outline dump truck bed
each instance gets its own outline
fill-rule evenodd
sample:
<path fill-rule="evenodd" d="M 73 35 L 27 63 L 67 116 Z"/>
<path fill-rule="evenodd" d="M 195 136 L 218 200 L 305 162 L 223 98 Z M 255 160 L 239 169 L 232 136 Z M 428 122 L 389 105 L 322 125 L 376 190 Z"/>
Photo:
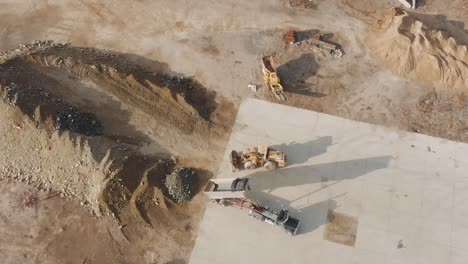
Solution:
<path fill-rule="evenodd" d="M 211 200 L 219 199 L 232 198 L 245 198 L 245 193 L 244 195 L 245 190 L 249 189 L 249 178 L 229 178 L 227 179 L 210 179 L 207 184 L 204 192 L 207 197 Z"/>

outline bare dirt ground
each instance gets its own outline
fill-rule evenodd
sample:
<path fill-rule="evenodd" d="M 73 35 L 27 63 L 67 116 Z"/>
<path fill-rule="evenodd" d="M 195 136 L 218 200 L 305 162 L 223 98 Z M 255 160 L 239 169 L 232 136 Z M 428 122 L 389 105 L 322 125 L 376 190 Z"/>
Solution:
<path fill-rule="evenodd" d="M 274 54 L 287 96 L 286 104 L 362 121 L 468 142 L 466 90 L 447 87 L 431 81 L 415 79 L 395 71 L 381 60 L 369 44 L 374 35 L 372 29 L 382 10 L 398 4 L 394 0 L 270 1 L 182 1 L 102 1 L 0 0 L 0 50 L 15 49 L 19 43 L 27 43 L 37 39 L 49 39 L 58 42 L 71 42 L 73 46 L 62 47 L 17 57 L 0 65 L 0 78 L 4 93 L 12 95 L 11 82 L 21 89 L 23 96 L 8 98 L 0 107 L 2 190 L 0 195 L 2 212 L 0 231 L 6 239 L 0 240 L 0 255 L 12 263 L 185 263 L 188 259 L 203 212 L 204 198 L 198 194 L 190 204 L 179 206 L 168 199 L 160 180 L 176 166 L 195 167 L 203 178 L 215 176 L 240 100 L 247 97 L 273 98 L 263 85 L 260 67 L 260 56 Z M 456 38 L 466 50 L 468 11 L 467 1 L 425 0 L 415 12 L 425 16 L 419 19 L 434 22 L 434 31 L 449 27 L 458 31 Z M 103 125 L 103 133 L 95 138 L 55 132 L 52 117 L 71 105 L 83 111 L 92 112 Z M 287 29 L 296 29 L 304 39 L 319 31 L 325 34 L 327 40 L 341 45 L 346 54 L 340 59 L 313 52 L 304 45 L 296 47 L 282 43 L 282 36 Z M 58 196 L 38 202 L 33 208 L 17 205 L 26 192 L 35 192 L 27 187 L 28 183 L 49 193 L 62 193 L 66 200 Z M 259 85 L 259 91 L 254 95 L 246 86 L 251 83 Z M 193 90 L 181 88 L 180 79 L 185 85 L 194 86 Z M 178 159 L 177 166 L 170 162 L 175 155 Z M 101 214 L 100 218 L 93 218 L 90 212 Z M 69 179 L 62 175 L 79 175 Z"/>

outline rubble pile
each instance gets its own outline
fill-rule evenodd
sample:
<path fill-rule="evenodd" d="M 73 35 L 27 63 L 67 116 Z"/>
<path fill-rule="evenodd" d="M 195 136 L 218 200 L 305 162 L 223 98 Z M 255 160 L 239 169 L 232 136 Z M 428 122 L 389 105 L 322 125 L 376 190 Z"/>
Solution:
<path fill-rule="evenodd" d="M 103 128 L 102 124 L 98 121 L 93 113 L 86 112 L 82 112 L 76 108 L 71 106 L 64 111 L 59 112 L 55 120 L 55 124 L 57 129 L 62 130 L 68 130 L 72 132 L 82 134 L 88 136 L 95 136 L 103 134 Z"/>
<path fill-rule="evenodd" d="M 46 50 L 50 48 L 58 48 L 63 47 L 68 45 L 68 43 L 57 43 L 50 40 L 46 40 L 42 41 L 38 40 L 36 40 L 32 42 L 27 44 L 19 44 L 18 47 L 13 49 L 1 52 L 0 53 L 0 64 L 4 63 L 9 60 L 16 57 L 23 56 L 36 52 L 42 51 Z"/>
<path fill-rule="evenodd" d="M 187 168 L 179 168 L 172 173 L 166 176 L 165 185 L 168 191 L 171 196 L 176 202 L 180 204 L 185 203 L 191 200 L 195 193 L 194 188 L 196 184 L 196 174 L 194 170 Z"/>

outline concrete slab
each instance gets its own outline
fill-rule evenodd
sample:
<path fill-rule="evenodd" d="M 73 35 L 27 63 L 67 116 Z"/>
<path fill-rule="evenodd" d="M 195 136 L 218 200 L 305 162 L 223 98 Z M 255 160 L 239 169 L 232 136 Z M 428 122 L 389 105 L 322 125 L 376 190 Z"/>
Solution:
<path fill-rule="evenodd" d="M 468 156 L 468 145 L 414 133 L 410 133 L 343 119 L 332 116 L 257 100 L 252 99 L 242 102 L 226 153 L 219 178 L 248 176 L 252 178 L 252 191 L 247 195 L 252 199 L 277 210 L 284 208 L 290 209 L 291 215 L 301 220 L 301 226 L 297 236 L 289 236 L 279 228 L 250 218 L 247 211 L 210 204 L 205 214 L 191 259 L 193 264 L 216 263 L 363 263 L 468 263 L 468 194 L 468 164 L 464 158 Z M 274 171 L 257 170 L 231 173 L 227 158 L 231 149 L 240 150 L 263 143 L 288 153 L 288 166 Z M 330 236 L 330 230 L 340 230 L 329 225 L 342 221 L 348 231 Z M 339 216 L 330 222 L 330 213 Z M 352 238 L 343 244 L 343 235 Z M 353 238 L 349 230 L 356 230 Z"/>

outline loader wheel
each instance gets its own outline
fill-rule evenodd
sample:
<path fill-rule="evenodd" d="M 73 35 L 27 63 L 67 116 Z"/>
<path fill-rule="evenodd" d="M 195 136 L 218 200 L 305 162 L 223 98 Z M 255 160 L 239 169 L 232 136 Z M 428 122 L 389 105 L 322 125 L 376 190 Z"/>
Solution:
<path fill-rule="evenodd" d="M 264 164 L 264 168 L 268 170 L 272 170 L 276 168 L 276 163 L 272 161 L 268 161 Z"/>
<path fill-rule="evenodd" d="M 253 163 L 252 161 L 249 161 L 245 163 L 244 166 L 245 169 L 252 170 L 256 168 L 256 167 Z"/>
<path fill-rule="evenodd" d="M 238 170 L 238 162 L 239 164 L 237 153 L 234 149 L 231 153 L 230 158 L 231 162 L 231 166 L 232 172 L 234 172 Z"/>

